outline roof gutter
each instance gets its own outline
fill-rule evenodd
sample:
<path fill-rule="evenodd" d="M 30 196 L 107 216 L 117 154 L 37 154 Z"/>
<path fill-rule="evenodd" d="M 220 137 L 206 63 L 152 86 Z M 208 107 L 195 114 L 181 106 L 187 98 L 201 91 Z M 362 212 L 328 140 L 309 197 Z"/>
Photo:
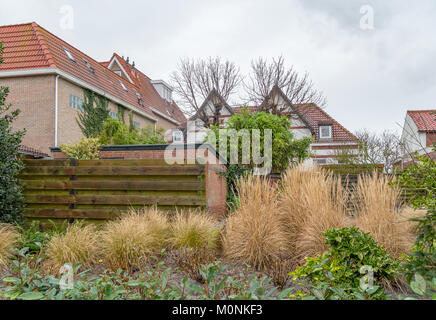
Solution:
<path fill-rule="evenodd" d="M 144 112 L 120 99 L 104 91 L 61 70 L 57 68 L 39 68 L 37 69 L 31 69 L 8 71 L 0 71 L 0 78 L 12 77 L 27 76 L 43 75 L 52 74 L 57 75 L 79 86 L 90 90 L 100 95 L 105 97 L 110 100 L 131 110 L 142 116 L 147 118 L 157 123 L 158 119 Z"/>

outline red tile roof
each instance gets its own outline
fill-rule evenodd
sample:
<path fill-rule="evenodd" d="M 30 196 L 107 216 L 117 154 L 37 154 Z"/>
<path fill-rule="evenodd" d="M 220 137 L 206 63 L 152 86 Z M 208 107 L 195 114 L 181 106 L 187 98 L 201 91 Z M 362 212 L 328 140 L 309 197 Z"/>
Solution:
<path fill-rule="evenodd" d="M 294 104 L 293 106 L 299 111 L 301 115 L 309 124 L 312 128 L 317 142 L 331 142 L 323 140 L 319 141 L 319 126 L 324 124 L 328 124 L 332 125 L 333 133 L 333 142 L 356 142 L 358 139 L 349 131 L 338 122 L 334 119 L 321 108 L 313 103 L 309 103 L 305 104 Z"/>
<path fill-rule="evenodd" d="M 293 104 L 299 114 L 308 125 L 317 142 L 329 143 L 334 142 L 356 142 L 357 138 L 350 132 L 344 127 L 335 120 L 322 109 L 314 103 L 309 103 L 305 104 Z M 319 140 L 319 126 L 324 124 L 332 125 L 333 133 L 333 140 Z M 248 106 L 248 111 L 251 113 L 255 112 L 259 110 L 259 106 Z M 240 113 L 243 107 L 233 107 L 234 113 Z"/>
<path fill-rule="evenodd" d="M 133 82 L 137 85 L 139 89 L 138 91 L 142 94 L 145 106 L 150 106 L 156 108 L 160 112 L 180 122 L 186 121 L 186 118 L 179 108 L 174 102 L 170 103 L 166 100 L 161 97 L 152 84 L 150 78 L 136 68 L 137 67 L 133 68 L 131 64 L 127 64 L 125 60 L 116 53 L 115 52 L 110 60 L 111 62 L 115 57 L 121 66 L 128 75 Z"/>
<path fill-rule="evenodd" d="M 37 149 L 24 145 L 20 145 L 19 150 L 19 152 L 23 153 L 30 154 L 37 156 L 44 157 L 49 157 L 49 155 Z"/>
<path fill-rule="evenodd" d="M 407 111 L 407 113 L 412 119 L 416 125 L 418 129 L 418 131 L 436 131 L 436 109 L 432 109 L 434 110 L 411 110 Z"/>
<path fill-rule="evenodd" d="M 178 121 L 185 121 L 186 119 L 183 114 L 175 103 L 171 104 L 162 99 L 150 82 L 150 79 L 140 72 L 135 70 L 139 75 L 133 84 L 119 76 L 107 68 L 106 62 L 100 63 L 46 30 L 35 23 L 0 27 L 0 40 L 4 45 L 4 63 L 0 65 L 0 71 L 55 67 L 87 83 L 100 89 L 150 115 L 155 116 L 154 112 L 150 109 L 150 105 L 163 112 L 167 107 L 170 111 L 168 115 Z M 74 58 L 75 62 L 69 59 L 63 48 L 68 49 Z M 139 105 L 137 91 L 142 95 L 143 103 Z M 84 60 L 88 61 L 95 72 L 89 70 Z M 120 86 L 120 81 L 126 86 L 127 92 Z"/>

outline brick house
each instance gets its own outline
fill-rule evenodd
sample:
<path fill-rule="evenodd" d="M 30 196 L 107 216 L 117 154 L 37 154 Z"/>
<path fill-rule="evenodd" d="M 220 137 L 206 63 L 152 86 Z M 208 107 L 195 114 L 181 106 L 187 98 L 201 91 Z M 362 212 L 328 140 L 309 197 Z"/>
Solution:
<path fill-rule="evenodd" d="M 84 136 L 76 122 L 77 113 L 81 112 L 85 88 L 107 98 L 111 118 L 122 118 L 127 125 L 130 120 L 129 113 L 132 112 L 132 124 L 140 128 L 149 125 L 158 126 L 168 130 L 178 126 L 186 121 L 184 114 L 172 99 L 172 88 L 162 80 L 152 80 L 136 68 L 134 64 L 114 53 L 108 61 L 98 62 L 35 23 L 0 26 L 0 40 L 4 45 L 4 63 L 0 64 L 0 85 L 9 87 L 10 93 L 6 101 L 22 111 L 14 125 L 16 129 L 26 128 L 27 132 L 22 144 L 42 153 L 49 153 L 49 148 L 58 146 L 64 143 L 75 143 Z"/>
<path fill-rule="evenodd" d="M 431 148 L 436 142 L 436 109 L 432 110 L 411 110 L 407 111 L 401 138 L 402 156 L 401 162 L 396 164 L 402 168 L 406 168 L 413 162 L 413 158 L 417 155 L 418 156 L 427 155 L 436 161 L 436 152 Z"/>
<path fill-rule="evenodd" d="M 304 137 L 313 137 L 314 141 L 311 145 L 312 157 L 306 161 L 309 164 L 315 163 L 322 164 L 332 164 L 338 162 L 336 158 L 337 150 L 345 148 L 357 151 L 359 147 L 358 139 L 349 131 L 314 103 L 298 104 L 292 104 L 280 88 L 275 86 L 260 107 L 254 106 L 247 107 L 249 112 L 255 112 L 260 110 L 265 103 L 273 103 L 289 117 L 292 125 L 291 129 L 296 139 L 300 139 Z M 212 91 L 202 105 L 197 114 L 190 118 L 185 130 L 185 135 L 188 143 L 199 143 L 203 141 L 205 136 L 204 121 L 205 117 L 198 116 L 200 112 L 205 112 L 210 119 L 212 119 L 216 110 L 215 105 L 220 104 L 220 109 L 219 122 L 222 126 L 233 114 L 241 112 L 242 106 L 230 107 L 216 91 Z"/>

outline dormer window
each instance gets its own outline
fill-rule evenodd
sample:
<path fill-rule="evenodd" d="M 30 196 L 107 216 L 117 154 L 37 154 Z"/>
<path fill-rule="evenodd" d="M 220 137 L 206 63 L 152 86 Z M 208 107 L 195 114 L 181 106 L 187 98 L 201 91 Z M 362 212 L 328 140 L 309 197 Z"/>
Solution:
<path fill-rule="evenodd" d="M 180 130 L 176 130 L 172 132 L 173 138 L 173 142 L 183 142 L 183 134 Z"/>
<path fill-rule="evenodd" d="M 332 139 L 332 126 L 330 125 L 320 125 L 319 128 L 319 138 L 322 139 Z"/>
<path fill-rule="evenodd" d="M 73 62 L 76 62 L 73 56 L 69 50 L 67 48 L 63 47 L 63 49 L 68 58 Z"/>
<path fill-rule="evenodd" d="M 122 81 L 119 81 L 120 84 L 124 91 L 128 92 L 128 90 Z"/>
<path fill-rule="evenodd" d="M 115 73 L 121 77 L 122 75 L 122 71 L 121 70 L 117 70 L 113 72 Z"/>
<path fill-rule="evenodd" d="M 91 73 L 94 73 L 94 69 L 91 65 L 86 59 L 82 58 L 83 61 Z"/>

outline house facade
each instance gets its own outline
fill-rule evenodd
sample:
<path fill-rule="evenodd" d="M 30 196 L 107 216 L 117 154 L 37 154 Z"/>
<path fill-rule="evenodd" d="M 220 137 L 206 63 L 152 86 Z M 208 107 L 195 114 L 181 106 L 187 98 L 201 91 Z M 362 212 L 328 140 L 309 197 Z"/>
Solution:
<path fill-rule="evenodd" d="M 50 147 L 57 147 L 64 143 L 76 143 L 84 136 L 76 122 L 77 114 L 83 110 L 84 90 L 89 90 L 107 99 L 111 117 L 121 119 L 127 124 L 131 123 L 139 129 L 149 125 L 167 130 L 179 126 L 186 121 L 184 114 L 172 99 L 172 88 L 162 80 L 152 80 L 136 68 L 135 64 L 115 53 L 106 62 L 98 62 L 35 23 L 17 25 L 0 26 L 0 40 L 4 47 L 4 63 L 0 64 L 0 86 L 9 87 L 9 94 L 5 102 L 21 110 L 21 114 L 13 125 L 14 129 L 27 129 L 23 141 L 24 145 L 44 153 L 50 153 Z"/>
<path fill-rule="evenodd" d="M 268 103 L 273 104 L 285 115 L 291 120 L 292 127 L 289 129 L 293 132 L 296 139 L 300 139 L 304 137 L 313 137 L 314 141 L 310 146 L 312 155 L 307 161 L 308 164 L 316 163 L 321 165 L 338 163 L 337 158 L 338 150 L 346 148 L 357 153 L 359 146 L 358 140 L 355 136 L 318 106 L 312 103 L 302 104 L 292 104 L 280 88 L 275 86 L 261 106 L 251 106 L 246 108 L 250 112 L 255 112 L 263 109 L 263 105 Z M 185 138 L 188 143 L 199 143 L 203 142 L 206 135 L 206 131 L 204 123 L 207 118 L 211 120 L 218 116 L 220 125 L 224 125 L 225 123 L 233 114 L 241 112 L 243 107 L 230 107 L 216 91 L 212 91 L 202 105 L 197 114 L 193 116 L 187 124 Z M 217 110 L 216 105 L 219 105 L 219 115 L 216 114 Z"/>
<path fill-rule="evenodd" d="M 422 156 L 426 155 L 436 161 L 436 152 L 431 148 L 436 142 L 436 109 L 432 110 L 411 110 L 407 111 L 404 123 L 401 137 L 402 157 L 401 162 L 396 165 L 404 168 L 408 167 L 416 156 Z"/>

